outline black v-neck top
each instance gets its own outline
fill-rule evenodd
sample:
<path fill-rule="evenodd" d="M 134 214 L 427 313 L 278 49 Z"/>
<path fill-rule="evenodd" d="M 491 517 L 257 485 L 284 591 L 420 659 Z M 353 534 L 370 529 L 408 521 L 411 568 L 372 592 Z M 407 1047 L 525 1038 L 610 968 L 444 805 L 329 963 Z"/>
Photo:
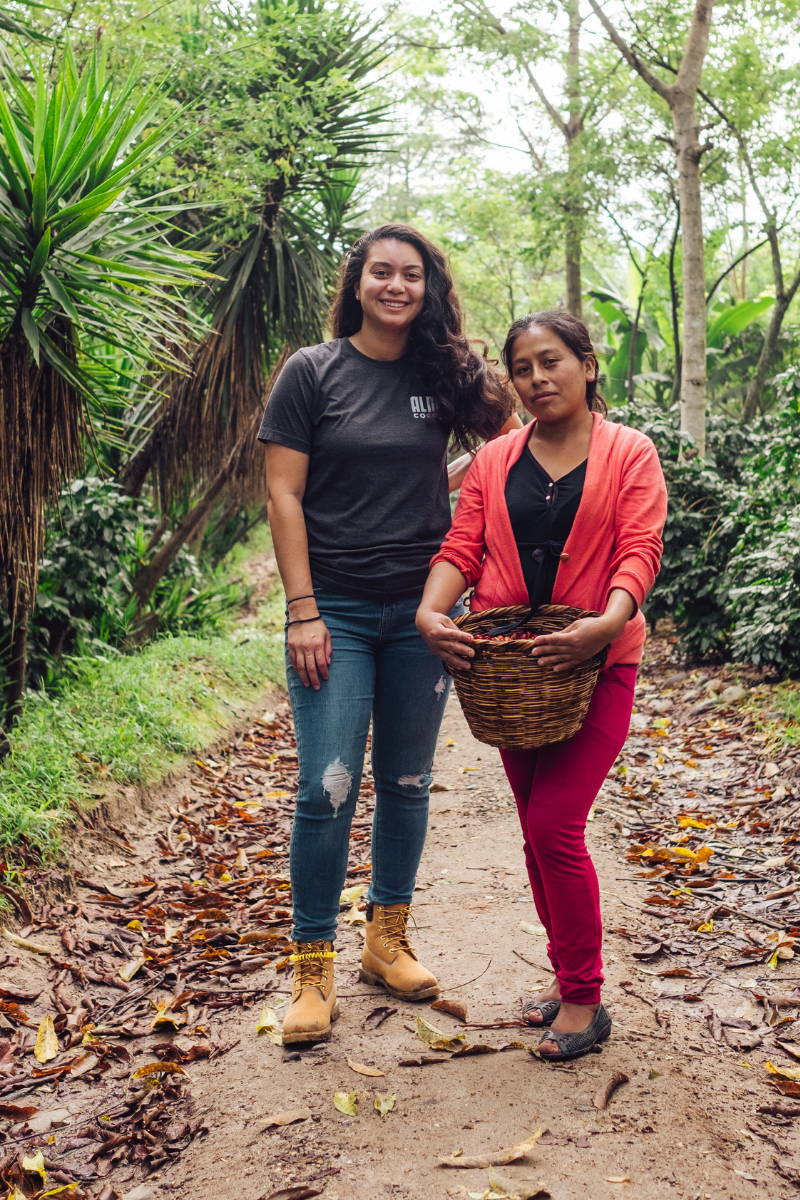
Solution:
<path fill-rule="evenodd" d="M 587 463 L 587 459 L 555 482 L 527 448 L 508 473 L 505 491 L 506 502 L 532 607 L 550 603 L 560 556 L 573 524 L 583 492 Z"/>

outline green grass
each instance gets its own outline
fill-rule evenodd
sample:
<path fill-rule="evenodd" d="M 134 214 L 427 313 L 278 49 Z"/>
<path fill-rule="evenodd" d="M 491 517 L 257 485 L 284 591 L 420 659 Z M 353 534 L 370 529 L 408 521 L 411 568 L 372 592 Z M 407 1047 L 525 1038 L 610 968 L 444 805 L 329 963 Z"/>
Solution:
<path fill-rule="evenodd" d="M 793 744 L 800 744 L 800 682 L 794 681 L 781 684 L 777 690 L 776 697 L 776 706 L 788 717 L 788 723 L 784 728 L 784 735 L 787 741 Z"/>
<path fill-rule="evenodd" d="M 73 659 L 54 693 L 28 695 L 21 719 L 11 735 L 11 751 L 0 767 L 0 856 L 6 855 L 8 871 L 24 850 L 49 857 L 58 850 L 60 835 L 75 806 L 88 806 L 112 784 L 157 784 L 188 755 L 196 753 L 219 737 L 271 682 L 283 680 L 282 626 L 283 598 L 279 587 L 261 606 L 255 621 L 213 636 L 179 636 L 159 638 L 135 654 Z"/>

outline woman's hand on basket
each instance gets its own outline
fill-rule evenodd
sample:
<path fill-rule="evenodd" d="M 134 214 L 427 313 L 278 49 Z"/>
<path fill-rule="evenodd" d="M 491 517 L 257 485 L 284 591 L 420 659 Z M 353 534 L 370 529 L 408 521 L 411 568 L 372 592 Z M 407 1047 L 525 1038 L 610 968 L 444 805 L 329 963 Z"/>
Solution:
<path fill-rule="evenodd" d="M 287 648 L 290 660 L 305 687 L 311 686 L 315 690 L 319 690 L 323 681 L 328 679 L 332 650 L 330 634 L 322 618 L 311 620 L 304 620 L 287 628 Z"/>
<path fill-rule="evenodd" d="M 445 613 L 420 609 L 417 614 L 416 623 L 418 630 L 432 652 L 440 658 L 449 670 L 461 670 L 470 668 L 470 660 L 474 657 L 473 636 L 462 630 Z"/>
<path fill-rule="evenodd" d="M 606 617 L 584 617 L 573 622 L 562 630 L 554 633 L 538 635 L 535 640 L 535 646 L 531 653 L 540 664 L 559 672 L 568 670 L 591 658 L 608 645 L 615 635 L 610 629 Z"/>

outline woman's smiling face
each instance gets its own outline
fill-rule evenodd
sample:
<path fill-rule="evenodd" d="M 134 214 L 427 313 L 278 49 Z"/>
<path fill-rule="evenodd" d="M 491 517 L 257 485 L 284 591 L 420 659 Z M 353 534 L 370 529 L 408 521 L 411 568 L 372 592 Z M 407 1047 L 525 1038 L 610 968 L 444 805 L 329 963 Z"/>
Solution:
<path fill-rule="evenodd" d="M 355 293 L 363 311 L 364 323 L 387 331 L 407 329 L 421 311 L 425 296 L 425 272 L 422 256 L 414 246 L 397 238 L 380 240 L 370 245 L 359 282 Z"/>
<path fill-rule="evenodd" d="M 510 378 L 524 407 L 533 416 L 545 422 L 568 419 L 587 409 L 586 392 L 587 381 L 596 379 L 597 369 L 595 360 L 590 357 L 582 361 L 559 336 L 546 327 L 534 325 L 520 332 L 514 340 L 509 367 Z"/>

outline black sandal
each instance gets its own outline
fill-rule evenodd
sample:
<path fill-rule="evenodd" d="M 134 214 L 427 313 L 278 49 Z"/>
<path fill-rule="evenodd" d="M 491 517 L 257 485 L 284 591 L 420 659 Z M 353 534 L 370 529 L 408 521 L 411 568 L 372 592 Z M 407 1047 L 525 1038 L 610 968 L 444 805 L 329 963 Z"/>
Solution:
<path fill-rule="evenodd" d="M 549 1027 L 557 1016 L 561 1006 L 560 1000 L 541 1000 L 532 999 L 522 1004 L 522 1020 L 524 1024 L 534 1027 Z M 533 1021 L 528 1019 L 528 1014 L 535 1011 L 541 1014 L 541 1020 Z"/>
<path fill-rule="evenodd" d="M 541 1059 L 550 1062 L 559 1062 L 571 1060 L 591 1052 L 609 1037 L 612 1025 L 611 1018 L 601 1003 L 590 1023 L 584 1030 L 572 1033 L 551 1031 L 543 1040 L 536 1052 Z M 555 1042 L 559 1049 L 558 1053 L 543 1052 L 540 1046 L 549 1041 Z"/>

